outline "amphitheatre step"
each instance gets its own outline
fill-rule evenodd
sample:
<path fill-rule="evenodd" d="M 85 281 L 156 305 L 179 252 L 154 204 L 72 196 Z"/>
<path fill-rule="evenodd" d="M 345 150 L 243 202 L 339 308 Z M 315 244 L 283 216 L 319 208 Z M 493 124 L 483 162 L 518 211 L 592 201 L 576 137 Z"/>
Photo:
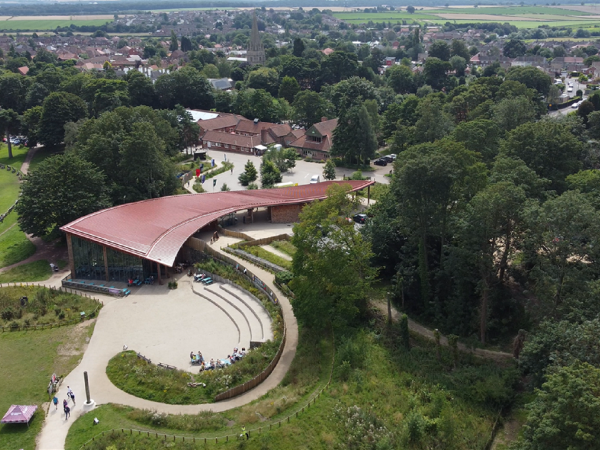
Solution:
<path fill-rule="evenodd" d="M 192 284 L 192 289 L 194 293 L 203 299 L 210 302 L 223 311 L 226 315 L 233 323 L 238 333 L 238 347 L 244 347 L 249 348 L 252 337 L 250 328 L 244 315 L 240 310 L 232 305 L 230 301 L 225 300 L 221 296 L 215 295 L 215 292 L 205 287 Z"/>
<path fill-rule="evenodd" d="M 262 339 L 261 326 L 260 322 L 256 319 L 249 308 L 245 304 L 241 303 L 234 297 L 219 289 L 217 286 L 224 286 L 220 283 L 205 287 L 205 290 L 210 292 L 224 303 L 228 304 L 230 308 L 234 309 L 243 316 L 244 321 L 239 324 L 241 329 L 243 324 L 247 328 L 250 336 L 250 340 Z M 250 348 L 245 346 L 243 347 Z"/>
<path fill-rule="evenodd" d="M 250 309 L 253 315 L 258 321 L 261 327 L 262 335 L 261 339 L 264 340 L 272 339 L 273 335 L 272 336 L 271 318 L 264 305 L 258 300 L 243 290 L 228 284 L 221 284 L 220 288 L 235 298 L 249 309 Z"/>
<path fill-rule="evenodd" d="M 254 310 L 245 302 L 240 300 L 237 296 L 230 293 L 230 291 L 222 288 L 227 285 L 224 283 L 219 285 L 220 289 L 215 289 L 215 294 L 220 296 L 238 307 L 244 314 L 247 320 L 251 330 L 252 340 L 255 341 L 263 341 L 264 331 L 265 326 L 264 324 Z"/>

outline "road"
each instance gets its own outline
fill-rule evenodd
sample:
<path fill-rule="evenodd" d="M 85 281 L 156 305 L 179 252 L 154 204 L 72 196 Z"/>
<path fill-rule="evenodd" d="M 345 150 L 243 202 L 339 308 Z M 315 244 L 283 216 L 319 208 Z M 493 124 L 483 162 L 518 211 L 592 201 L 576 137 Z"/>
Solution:
<path fill-rule="evenodd" d="M 245 190 L 246 188 L 239 183 L 238 179 L 239 175 L 244 171 L 244 166 L 248 160 L 252 161 L 259 172 L 260 172 L 261 157 L 244 154 L 211 150 L 208 155 L 218 162 L 223 162 L 225 157 L 234 164 L 233 173 L 229 172 L 222 173 L 214 178 L 206 180 L 204 187 L 207 192 L 213 192 L 213 179 L 217 180 L 214 190 L 220 190 L 224 182 L 232 190 Z M 320 163 L 297 160 L 296 165 L 292 170 L 283 174 L 282 182 L 294 182 L 300 185 L 309 184 L 310 180 L 313 175 L 320 175 L 323 182 L 322 172 L 323 173 L 324 164 Z M 390 179 L 384 176 L 392 170 L 392 165 L 385 166 L 387 167 L 372 166 L 373 171 L 363 172 L 363 176 L 370 177 L 378 183 L 388 184 Z M 355 170 L 344 168 L 336 168 L 337 180 L 342 179 L 344 176 L 349 177 Z"/>
<path fill-rule="evenodd" d="M 581 89 L 582 92 L 585 92 L 586 86 L 585 84 L 580 84 L 576 78 L 566 78 L 565 83 L 573 82 L 573 92 L 567 92 L 567 88 L 565 88 L 565 93 L 571 98 L 575 97 L 577 90 Z M 569 106 L 567 107 L 556 111 L 552 111 L 548 114 L 552 116 L 565 115 L 569 113 L 576 110 Z M 587 98 L 584 94 L 583 99 Z"/>

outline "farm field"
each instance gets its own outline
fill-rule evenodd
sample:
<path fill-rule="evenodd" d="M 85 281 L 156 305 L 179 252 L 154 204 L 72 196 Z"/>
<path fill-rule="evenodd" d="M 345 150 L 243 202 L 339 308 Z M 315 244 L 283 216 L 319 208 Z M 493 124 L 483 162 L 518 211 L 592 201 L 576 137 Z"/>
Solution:
<path fill-rule="evenodd" d="M 84 20 L 50 20 L 46 19 L 40 20 L 16 20 L 13 19 L 9 20 L 0 21 L 0 31 L 14 31 L 18 30 L 29 31 L 34 31 L 53 30 L 59 27 L 67 27 L 71 25 L 82 26 L 100 26 L 111 20 L 104 19 Z"/>
<path fill-rule="evenodd" d="M 553 27 L 594 28 L 600 27 L 600 12 L 593 10 L 586 11 L 556 7 L 537 6 L 511 7 L 498 7 L 424 9 L 418 9 L 414 14 L 410 14 L 404 10 L 375 13 L 353 12 L 335 12 L 333 16 L 351 23 L 359 24 L 370 22 L 400 22 L 404 24 L 423 23 L 443 25 L 447 22 L 459 24 L 478 22 L 508 22 L 519 28 L 536 28 L 543 25 Z"/>

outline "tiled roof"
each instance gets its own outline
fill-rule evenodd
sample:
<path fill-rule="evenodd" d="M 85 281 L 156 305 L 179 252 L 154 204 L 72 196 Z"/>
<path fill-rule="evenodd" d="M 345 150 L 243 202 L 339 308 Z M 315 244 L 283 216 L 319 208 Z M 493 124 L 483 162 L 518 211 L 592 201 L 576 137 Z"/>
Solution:
<path fill-rule="evenodd" d="M 277 125 L 272 123 L 266 122 L 262 122 L 260 121 L 256 123 L 254 121 L 245 119 L 247 120 L 242 120 L 237 124 L 236 128 L 236 132 L 243 133 L 260 134 L 262 129 L 268 129 Z"/>
<path fill-rule="evenodd" d="M 301 204 L 326 197 L 326 189 L 333 184 L 349 184 L 354 192 L 375 183 L 371 181 L 329 181 L 320 183 L 286 188 L 194 194 L 165 197 L 126 204 L 99 211 L 76 220 L 62 227 L 62 231 L 118 250 L 172 267 L 179 250 L 188 238 L 203 227 L 223 216 L 230 213 L 251 208 L 279 205 Z"/>
<path fill-rule="evenodd" d="M 261 141 L 260 136 L 246 136 L 213 130 L 211 130 L 206 132 L 202 138 L 203 142 L 215 142 L 249 148 L 252 148 L 256 145 L 260 145 Z"/>
<path fill-rule="evenodd" d="M 214 119 L 202 120 L 199 124 L 203 131 L 214 130 L 235 126 L 239 123 L 240 120 L 243 120 L 243 117 L 231 114 L 226 114 L 228 115 L 223 115 Z"/>

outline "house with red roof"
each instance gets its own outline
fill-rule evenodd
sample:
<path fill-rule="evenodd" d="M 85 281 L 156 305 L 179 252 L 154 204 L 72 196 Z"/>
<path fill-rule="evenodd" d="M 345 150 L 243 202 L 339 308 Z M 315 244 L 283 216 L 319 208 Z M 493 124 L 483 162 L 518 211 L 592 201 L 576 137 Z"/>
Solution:
<path fill-rule="evenodd" d="M 338 119 L 332 119 L 322 118 L 321 122 L 315 124 L 307 130 L 299 137 L 288 145 L 290 147 L 295 148 L 299 155 L 303 157 L 321 160 L 327 160 L 330 156 L 330 151 L 333 141 L 333 132 L 337 125 Z"/>

